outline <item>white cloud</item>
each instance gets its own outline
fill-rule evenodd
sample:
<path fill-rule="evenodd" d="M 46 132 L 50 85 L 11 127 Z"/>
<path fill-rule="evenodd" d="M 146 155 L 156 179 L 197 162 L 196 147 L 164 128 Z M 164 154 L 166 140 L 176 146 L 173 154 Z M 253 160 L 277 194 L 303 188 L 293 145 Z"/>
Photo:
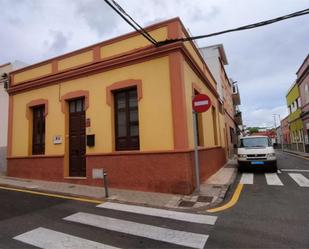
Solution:
<path fill-rule="evenodd" d="M 2 11 L 0 17 L 0 29 L 2 33 L 0 41 L 1 53 L 0 64 L 18 59 L 29 63 L 33 63 L 80 48 L 132 31 L 132 28 L 113 12 L 103 0 L 4 0 L 0 0 Z M 272 120 L 272 113 L 284 113 L 286 91 L 295 79 L 295 73 L 305 57 L 308 53 L 309 33 L 308 16 L 303 16 L 258 29 L 228 34 L 205 39 L 197 41 L 202 47 L 223 42 L 229 62 L 227 69 L 229 76 L 238 81 L 242 100 L 243 116 L 246 124 L 251 125 L 270 124 Z M 194 35 L 205 34 L 260 21 L 303 9 L 308 8 L 308 0 L 291 1 L 287 0 L 274 1 L 264 0 L 218 0 L 149 0 L 145 1 L 135 0 L 116 0 L 138 23 L 143 26 L 155 21 L 167 19 L 178 16 Z"/>
<path fill-rule="evenodd" d="M 244 125 L 254 127 L 252 126 L 269 127 L 274 127 L 274 114 L 276 118 L 276 124 L 278 127 L 279 123 L 279 114 L 281 120 L 287 116 L 288 115 L 288 111 L 286 106 L 284 105 L 282 106 L 276 106 L 272 108 L 267 109 L 265 108 L 243 108 L 243 110 L 246 114 L 246 116 L 242 118 L 244 119 Z"/>

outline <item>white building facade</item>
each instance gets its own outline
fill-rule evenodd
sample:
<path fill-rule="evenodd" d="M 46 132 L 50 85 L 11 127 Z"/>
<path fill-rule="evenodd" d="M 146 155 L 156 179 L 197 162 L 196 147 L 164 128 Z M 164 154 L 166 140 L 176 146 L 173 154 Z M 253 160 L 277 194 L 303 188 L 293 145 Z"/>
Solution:
<path fill-rule="evenodd" d="M 12 63 L 8 63 L 0 65 L 0 109 L 1 107 L 0 116 L 0 173 L 6 172 L 6 158 L 7 142 L 8 120 L 8 104 L 9 98 L 6 89 L 6 85 L 8 81 L 8 74 L 12 71 L 25 66 L 26 64 L 22 62 L 18 61 L 16 61 Z"/>

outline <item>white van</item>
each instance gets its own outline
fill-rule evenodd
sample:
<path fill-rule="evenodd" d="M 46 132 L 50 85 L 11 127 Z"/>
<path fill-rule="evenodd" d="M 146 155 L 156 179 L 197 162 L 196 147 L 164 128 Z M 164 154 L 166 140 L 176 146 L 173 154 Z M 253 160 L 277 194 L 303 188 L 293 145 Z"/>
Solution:
<path fill-rule="evenodd" d="M 277 161 L 275 152 L 270 138 L 266 136 L 247 136 L 241 138 L 237 153 L 237 158 L 240 171 L 246 168 L 256 168 L 267 167 L 273 171 L 277 171 Z"/>

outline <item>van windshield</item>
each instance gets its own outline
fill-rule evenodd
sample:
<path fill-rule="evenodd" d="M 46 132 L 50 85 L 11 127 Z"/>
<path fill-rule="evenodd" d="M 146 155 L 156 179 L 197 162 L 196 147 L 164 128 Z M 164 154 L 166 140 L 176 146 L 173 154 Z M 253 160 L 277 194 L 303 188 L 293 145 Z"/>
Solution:
<path fill-rule="evenodd" d="M 268 138 L 264 137 L 260 137 L 258 138 L 244 138 L 240 140 L 240 147 L 242 148 L 259 147 L 266 147 L 271 146 L 270 140 Z"/>

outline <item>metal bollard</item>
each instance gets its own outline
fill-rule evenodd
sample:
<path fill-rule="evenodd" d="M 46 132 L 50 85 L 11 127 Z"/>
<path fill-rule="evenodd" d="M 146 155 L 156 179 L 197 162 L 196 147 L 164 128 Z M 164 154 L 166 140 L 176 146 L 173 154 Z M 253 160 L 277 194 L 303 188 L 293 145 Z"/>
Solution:
<path fill-rule="evenodd" d="M 109 197 L 108 190 L 108 183 L 107 172 L 103 171 L 103 177 L 105 192 L 105 197 L 108 198 Z"/>

